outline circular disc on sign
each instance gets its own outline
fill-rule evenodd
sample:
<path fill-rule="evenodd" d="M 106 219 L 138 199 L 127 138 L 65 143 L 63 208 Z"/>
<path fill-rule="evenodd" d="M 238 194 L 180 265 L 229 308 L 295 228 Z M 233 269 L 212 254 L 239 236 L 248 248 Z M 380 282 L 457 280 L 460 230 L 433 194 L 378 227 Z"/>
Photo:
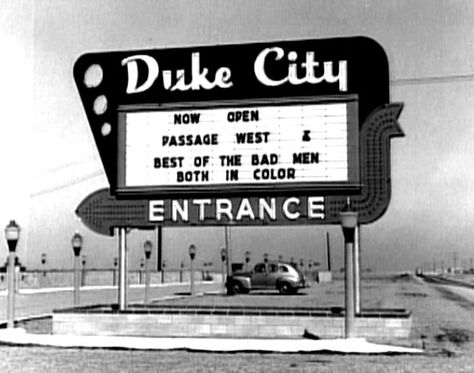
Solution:
<path fill-rule="evenodd" d="M 109 135 L 111 133 L 112 129 L 112 128 L 111 124 L 106 122 L 106 123 L 103 124 L 101 128 L 101 133 L 104 137 Z"/>
<path fill-rule="evenodd" d="M 84 75 L 84 83 L 87 88 L 94 88 L 100 85 L 102 81 L 103 77 L 103 71 L 100 65 L 96 64 L 92 64 L 86 71 Z"/>
<path fill-rule="evenodd" d="M 94 113 L 98 115 L 101 115 L 105 113 L 107 109 L 107 99 L 105 95 L 100 95 L 95 99 L 93 107 Z"/>

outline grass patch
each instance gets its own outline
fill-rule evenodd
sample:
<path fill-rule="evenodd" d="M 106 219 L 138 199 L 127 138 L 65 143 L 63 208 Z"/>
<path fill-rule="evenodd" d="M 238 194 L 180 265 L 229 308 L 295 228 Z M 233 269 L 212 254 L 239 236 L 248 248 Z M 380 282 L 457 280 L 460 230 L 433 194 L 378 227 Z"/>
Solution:
<path fill-rule="evenodd" d="M 412 297 L 419 298 L 417 297 L 424 298 L 428 296 L 426 293 L 414 292 L 401 292 L 396 294 L 397 296 Z"/>
<path fill-rule="evenodd" d="M 396 283 L 401 282 L 413 282 L 413 276 L 410 274 L 406 273 L 404 274 L 396 275 L 391 277 L 391 281 Z"/>
<path fill-rule="evenodd" d="M 465 329 L 455 328 L 442 328 L 442 333 L 435 336 L 436 342 L 449 342 L 454 344 L 458 346 L 469 342 L 473 340 L 474 332 Z"/>

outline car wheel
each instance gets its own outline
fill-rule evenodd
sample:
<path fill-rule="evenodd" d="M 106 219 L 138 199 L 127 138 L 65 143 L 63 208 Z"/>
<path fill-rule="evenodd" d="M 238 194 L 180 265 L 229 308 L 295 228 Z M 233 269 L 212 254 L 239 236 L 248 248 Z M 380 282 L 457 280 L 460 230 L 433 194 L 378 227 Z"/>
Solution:
<path fill-rule="evenodd" d="M 227 295 L 234 295 L 232 286 L 230 286 L 226 284 L 227 291 Z"/>
<path fill-rule="evenodd" d="M 292 289 L 291 289 L 290 285 L 286 282 L 283 282 L 278 285 L 278 290 L 280 293 L 281 294 L 286 295 L 291 294 Z"/>
<path fill-rule="evenodd" d="M 234 282 L 232 285 L 232 293 L 234 294 L 238 294 L 243 292 L 243 288 L 241 284 L 237 282 Z"/>

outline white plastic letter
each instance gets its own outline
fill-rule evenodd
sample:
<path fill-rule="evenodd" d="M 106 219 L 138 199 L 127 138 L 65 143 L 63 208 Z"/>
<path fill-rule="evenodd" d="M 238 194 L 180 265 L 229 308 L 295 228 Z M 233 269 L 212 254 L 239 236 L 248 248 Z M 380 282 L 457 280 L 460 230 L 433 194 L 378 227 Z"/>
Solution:
<path fill-rule="evenodd" d="M 233 84 L 231 80 L 231 72 L 230 68 L 226 67 L 222 67 L 217 70 L 215 79 L 217 85 L 221 88 L 228 88 L 233 86 Z"/>
<path fill-rule="evenodd" d="M 134 55 L 126 58 L 122 60 L 122 66 L 127 65 L 128 79 L 126 94 L 139 93 L 145 91 L 150 88 L 158 76 L 159 72 L 159 66 L 156 60 L 152 57 L 145 55 Z M 138 67 L 137 60 L 140 60 L 146 63 L 148 71 L 147 77 L 145 81 L 141 86 L 137 87 L 138 81 Z"/>
<path fill-rule="evenodd" d="M 295 197 L 290 197 L 292 198 L 289 198 L 284 202 L 282 207 L 284 215 L 290 220 L 295 220 L 299 218 L 300 217 L 300 213 L 298 211 L 294 212 L 290 212 L 289 209 L 289 205 L 294 203 L 297 207 L 300 203 L 299 199 Z"/>
<path fill-rule="evenodd" d="M 264 221 L 265 213 L 266 213 L 270 219 L 271 220 L 276 220 L 276 202 L 275 198 L 271 198 L 270 201 L 270 206 L 265 199 L 261 198 L 259 200 L 259 218 Z"/>
<path fill-rule="evenodd" d="M 324 219 L 324 197 L 308 197 L 307 201 L 308 207 L 308 218 L 311 219 Z"/>
<path fill-rule="evenodd" d="M 199 221 L 204 221 L 205 219 L 205 205 L 210 205 L 212 201 L 209 199 L 200 199 L 192 201 L 194 204 L 199 206 Z"/>
<path fill-rule="evenodd" d="M 245 216 L 249 217 L 251 220 L 255 220 L 255 216 L 249 201 L 247 198 L 243 198 L 238 210 L 236 217 L 236 221 L 242 220 L 242 217 Z"/>
<path fill-rule="evenodd" d="M 284 78 L 280 80 L 273 80 L 269 78 L 266 74 L 265 69 L 265 62 L 267 55 L 273 52 L 276 53 L 275 60 L 279 60 L 283 58 L 284 54 L 284 49 L 277 47 L 272 48 L 267 48 L 262 51 L 257 57 L 254 64 L 254 71 L 257 78 L 261 83 L 267 86 L 278 86 L 283 84 L 288 81 L 288 77 Z"/>
<path fill-rule="evenodd" d="M 188 222 L 189 220 L 188 206 L 189 206 L 188 200 L 183 200 L 183 204 L 181 205 L 180 206 L 179 201 L 175 200 L 172 200 L 172 204 L 171 208 L 172 212 L 172 221 L 177 223 L 178 219 L 178 212 L 182 221 Z"/>
<path fill-rule="evenodd" d="M 333 62 L 324 62 L 324 78 L 328 83 L 332 83 L 339 82 L 339 90 L 343 92 L 347 91 L 347 61 L 343 60 L 339 61 L 338 70 L 338 75 L 336 76 L 333 75 Z"/>
<path fill-rule="evenodd" d="M 217 199 L 216 202 L 216 220 L 219 221 L 222 219 L 222 215 L 226 215 L 230 222 L 231 221 L 233 220 L 232 209 L 232 204 L 231 200 L 227 199 Z"/>
<path fill-rule="evenodd" d="M 154 222 L 163 222 L 164 220 L 164 201 L 162 200 L 154 200 L 150 201 L 149 202 L 149 221 Z"/>

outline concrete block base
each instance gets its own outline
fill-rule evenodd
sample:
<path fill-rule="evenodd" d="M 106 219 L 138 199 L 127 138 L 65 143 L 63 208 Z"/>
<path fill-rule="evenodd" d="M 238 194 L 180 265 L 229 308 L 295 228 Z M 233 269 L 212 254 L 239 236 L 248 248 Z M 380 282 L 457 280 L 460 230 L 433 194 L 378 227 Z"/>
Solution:
<path fill-rule="evenodd" d="M 109 305 L 86 307 L 53 311 L 53 334 L 159 337 L 211 337 L 234 338 L 301 338 L 306 331 L 320 338 L 344 338 L 344 315 L 342 310 L 338 308 L 327 309 L 251 308 L 210 307 L 148 306 L 136 306 L 121 312 Z M 356 337 L 380 341 L 381 340 L 408 339 L 412 323 L 411 314 L 405 310 L 365 310 L 355 318 Z"/>

